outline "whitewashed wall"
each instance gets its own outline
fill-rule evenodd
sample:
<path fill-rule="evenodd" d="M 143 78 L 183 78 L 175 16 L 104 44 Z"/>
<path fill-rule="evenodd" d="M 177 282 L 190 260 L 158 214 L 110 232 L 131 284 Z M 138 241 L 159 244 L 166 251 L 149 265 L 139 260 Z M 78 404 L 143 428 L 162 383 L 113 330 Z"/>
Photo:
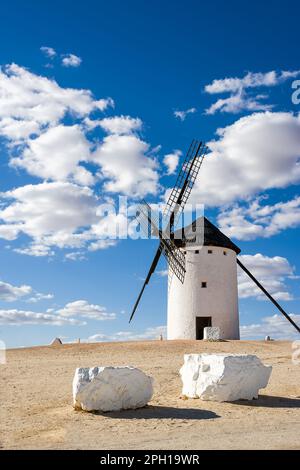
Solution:
<path fill-rule="evenodd" d="M 219 247 L 195 247 L 186 249 L 186 273 L 183 285 L 169 269 L 168 316 L 167 333 L 168 339 L 196 339 L 196 316 L 212 317 L 212 325 L 220 328 L 222 339 L 239 339 L 239 324 L 236 253 L 232 250 Z M 201 282 L 207 282 L 207 288 L 201 288 Z M 208 250 L 212 250 L 213 254 L 208 254 Z M 199 254 L 195 254 L 195 250 L 199 250 Z"/>

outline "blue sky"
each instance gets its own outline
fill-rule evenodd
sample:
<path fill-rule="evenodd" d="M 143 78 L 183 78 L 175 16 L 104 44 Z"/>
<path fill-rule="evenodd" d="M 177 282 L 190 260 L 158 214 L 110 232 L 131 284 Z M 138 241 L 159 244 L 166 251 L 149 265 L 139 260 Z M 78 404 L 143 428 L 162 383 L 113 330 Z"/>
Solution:
<path fill-rule="evenodd" d="M 194 201 L 204 203 L 206 215 L 240 246 L 245 264 L 257 275 L 299 323 L 300 258 L 298 246 L 300 219 L 299 181 L 300 135 L 299 104 L 292 102 L 292 82 L 300 79 L 298 18 L 300 8 L 296 1 L 264 3 L 255 1 L 241 7 L 240 2 L 158 1 L 87 1 L 82 4 L 67 1 L 33 2 L 11 1 L 1 7 L 0 149 L 1 153 L 0 214 L 0 337 L 10 347 L 49 343 L 57 335 L 68 341 L 78 338 L 94 340 L 151 338 L 157 336 L 166 323 L 166 276 L 154 274 L 133 324 L 128 325 L 128 317 L 158 242 L 125 240 L 110 247 L 108 242 L 96 243 L 103 229 L 96 211 L 99 204 L 126 194 L 132 202 L 144 197 L 152 203 L 163 200 L 165 190 L 175 184 L 179 150 L 184 154 L 192 138 L 204 139 L 210 146 L 210 154 L 203 166 L 193 194 Z M 243 337 L 260 338 L 269 333 L 275 337 L 293 337 L 292 330 L 269 302 L 262 300 L 245 278 L 240 278 L 240 315 Z M 158 271 L 166 269 L 163 259 Z"/>

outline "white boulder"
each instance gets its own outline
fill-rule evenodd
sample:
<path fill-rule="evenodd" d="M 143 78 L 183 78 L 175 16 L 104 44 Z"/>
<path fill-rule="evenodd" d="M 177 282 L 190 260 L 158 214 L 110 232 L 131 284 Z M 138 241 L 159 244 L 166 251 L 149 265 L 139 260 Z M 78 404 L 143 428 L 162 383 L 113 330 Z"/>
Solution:
<path fill-rule="evenodd" d="M 153 379 L 137 368 L 128 366 L 124 367 L 108 367 L 76 368 L 75 375 L 73 381 L 73 403 L 75 408 L 87 411 L 99 410 L 100 411 L 115 411 L 123 409 L 133 409 L 145 406 L 151 398 L 153 394 Z"/>
<path fill-rule="evenodd" d="M 199 398 L 203 400 L 218 401 L 218 402 L 231 401 L 242 399 L 250 400 L 254 398 L 258 398 L 258 390 L 266 387 L 272 370 L 272 366 L 265 366 L 256 355 L 202 354 L 186 354 L 184 357 L 184 364 L 180 370 L 183 385 L 182 394 L 190 398 Z"/>
<path fill-rule="evenodd" d="M 204 330 L 204 340 L 211 341 L 219 341 L 220 339 L 220 328 L 218 327 L 205 327 Z"/>

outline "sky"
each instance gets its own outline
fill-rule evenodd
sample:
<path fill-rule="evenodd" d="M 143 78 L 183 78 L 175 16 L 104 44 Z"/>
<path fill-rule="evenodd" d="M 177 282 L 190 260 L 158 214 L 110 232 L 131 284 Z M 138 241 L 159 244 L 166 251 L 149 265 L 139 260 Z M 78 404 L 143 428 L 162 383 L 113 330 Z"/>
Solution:
<path fill-rule="evenodd" d="M 241 248 L 241 259 L 300 325 L 300 258 L 298 246 L 300 221 L 300 123 L 299 2 L 249 2 L 229 2 L 169 1 L 103 0 L 82 2 L 60 1 L 10 1 L 1 6 L 0 53 L 0 166 L 0 339 L 9 347 L 48 344 L 57 335 L 65 342 L 149 339 L 165 334 L 167 302 L 166 264 L 163 258 L 145 293 L 133 323 L 127 324 L 130 313 L 157 246 L 157 240 L 111 240 L 113 223 L 122 223 L 122 215 L 105 215 L 102 208 L 119 202 L 119 197 L 127 197 L 129 205 L 144 199 L 151 203 L 162 203 L 173 186 L 184 155 L 193 138 L 205 141 L 209 149 L 192 193 L 191 202 L 204 204 L 206 216 Z M 268 334 L 275 338 L 298 338 L 291 326 L 243 275 L 239 272 L 239 297 L 241 336 L 246 339 L 262 339 Z"/>

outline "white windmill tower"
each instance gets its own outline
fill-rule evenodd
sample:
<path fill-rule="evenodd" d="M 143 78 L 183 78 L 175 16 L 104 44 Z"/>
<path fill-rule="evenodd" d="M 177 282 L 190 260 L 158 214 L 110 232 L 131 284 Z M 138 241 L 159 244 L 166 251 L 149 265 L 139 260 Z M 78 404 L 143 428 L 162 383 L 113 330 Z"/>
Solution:
<path fill-rule="evenodd" d="M 220 328 L 221 339 L 239 339 L 239 323 L 237 277 L 237 264 L 243 270 L 264 293 L 295 328 L 300 334 L 300 328 L 241 262 L 237 256 L 240 252 L 239 248 L 215 226 L 204 217 L 196 220 L 189 226 L 174 232 L 175 224 L 189 197 L 208 148 L 201 142 L 194 140 L 190 146 L 174 187 L 171 192 L 164 211 L 164 219 L 167 220 L 166 227 L 162 229 L 158 220 L 154 218 L 150 207 L 146 202 L 140 203 L 137 218 L 148 235 L 150 231 L 158 236 L 160 243 L 130 317 L 129 322 L 131 322 L 147 284 L 155 270 L 162 253 L 167 258 L 169 270 L 168 313 L 168 339 L 202 339 L 204 326 L 215 326 Z"/>
<path fill-rule="evenodd" d="M 220 328 L 220 337 L 226 339 L 239 339 L 239 322 L 238 301 L 237 268 L 236 255 L 240 253 L 240 249 L 226 236 L 205 217 L 200 217 L 189 226 L 175 232 L 174 244 L 182 250 L 185 257 L 185 266 L 186 270 L 183 283 L 173 274 L 173 270 L 169 269 L 168 310 L 167 335 L 169 339 L 203 339 L 204 327 L 216 326 Z"/>

